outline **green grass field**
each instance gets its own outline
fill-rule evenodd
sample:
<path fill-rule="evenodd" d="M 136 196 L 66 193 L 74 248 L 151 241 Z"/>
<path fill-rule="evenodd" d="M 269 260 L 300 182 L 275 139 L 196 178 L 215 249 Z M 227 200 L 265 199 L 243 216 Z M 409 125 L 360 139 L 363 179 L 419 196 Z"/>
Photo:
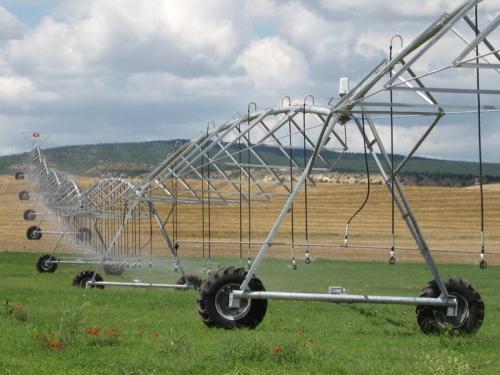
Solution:
<path fill-rule="evenodd" d="M 461 337 L 448 333 L 441 336 L 425 336 L 418 330 L 413 306 L 357 305 L 344 306 L 325 303 L 270 301 L 265 319 L 257 329 L 228 331 L 206 328 L 197 314 L 196 293 L 192 291 L 130 289 L 109 287 L 104 290 L 85 290 L 72 287 L 71 280 L 76 271 L 86 267 L 62 265 L 55 274 L 38 274 L 34 266 L 37 254 L 0 253 L 0 312 L 0 373 L 12 374 L 116 374 L 309 374 L 496 374 L 500 370 L 500 267 L 490 267 L 482 272 L 477 266 L 457 265 L 442 265 L 442 275 L 463 276 L 477 288 L 485 301 L 486 317 L 481 330 L 474 337 Z M 359 263 L 332 261 L 316 261 L 307 266 L 301 264 L 298 271 L 289 270 L 285 261 L 267 260 L 259 275 L 268 290 L 326 291 L 327 285 L 342 285 L 353 293 L 402 295 L 415 296 L 431 277 L 423 264 L 399 264 L 393 267 L 380 263 Z M 54 341 L 68 342 L 62 348 Z M 83 308 L 82 317 L 75 316 Z M 63 337 L 58 336 L 62 326 Z"/>

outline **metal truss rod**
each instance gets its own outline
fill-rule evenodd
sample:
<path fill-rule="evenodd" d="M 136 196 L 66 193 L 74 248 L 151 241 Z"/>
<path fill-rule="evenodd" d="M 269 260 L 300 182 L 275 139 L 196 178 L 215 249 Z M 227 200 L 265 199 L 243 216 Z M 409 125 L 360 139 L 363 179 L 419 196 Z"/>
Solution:
<path fill-rule="evenodd" d="M 332 131 L 337 123 L 338 119 L 336 115 L 332 112 L 328 117 L 323 127 L 316 146 L 303 173 L 297 181 L 294 188 L 279 215 L 265 241 L 265 244 L 261 247 L 250 268 L 245 279 L 240 286 L 240 290 L 246 290 L 250 281 L 270 247 L 269 243 L 271 243 L 275 237 L 284 221 L 296 197 L 304 185 L 309 174 L 316 160 L 317 155 L 319 154 L 329 139 L 329 135 Z"/>
<path fill-rule="evenodd" d="M 398 207 L 406 224 L 420 249 L 428 267 L 432 274 L 436 283 L 445 297 L 448 297 L 448 292 L 445 286 L 442 278 L 430 252 L 428 246 L 419 226 L 408 199 L 400 182 L 396 177 L 393 181 L 404 209 L 398 203 Z M 387 165 L 390 166 L 390 158 L 379 135 L 374 123 L 371 120 L 369 116 L 365 116 L 376 143 Z M 359 123 L 359 119 L 355 118 L 356 123 L 360 132 L 362 132 L 361 124 Z M 371 147 L 371 143 L 364 137 L 367 146 Z M 384 169 L 378 164 L 380 171 L 384 173 L 387 176 Z M 391 183 L 386 183 L 386 184 L 391 192 Z M 370 149 L 372 156 L 376 154 Z"/>
<path fill-rule="evenodd" d="M 489 35 L 497 28 L 500 23 L 500 15 L 498 15 L 483 31 L 479 33 L 476 37 L 462 52 L 453 62 L 455 66 L 459 65 L 466 56 L 473 52 L 476 47 Z"/>

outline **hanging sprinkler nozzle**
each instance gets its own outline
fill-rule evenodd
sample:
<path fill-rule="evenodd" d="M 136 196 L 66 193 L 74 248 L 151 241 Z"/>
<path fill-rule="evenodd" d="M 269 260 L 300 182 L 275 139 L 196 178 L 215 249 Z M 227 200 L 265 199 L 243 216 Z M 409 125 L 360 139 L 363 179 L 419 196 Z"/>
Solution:
<path fill-rule="evenodd" d="M 344 247 L 348 247 L 349 230 L 349 224 L 346 224 L 345 230 L 344 243 Z"/>

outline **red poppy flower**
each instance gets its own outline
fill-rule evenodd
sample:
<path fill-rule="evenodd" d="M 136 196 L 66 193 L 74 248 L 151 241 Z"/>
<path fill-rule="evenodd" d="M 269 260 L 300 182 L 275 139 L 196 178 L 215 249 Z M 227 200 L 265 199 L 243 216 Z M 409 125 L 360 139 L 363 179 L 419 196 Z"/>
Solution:
<path fill-rule="evenodd" d="M 50 349 L 59 351 L 62 350 L 61 343 L 59 340 L 51 340 L 49 344 Z"/>
<path fill-rule="evenodd" d="M 99 337 L 100 333 L 100 329 L 97 325 L 95 328 L 94 326 L 91 330 L 91 334 L 96 335 L 94 336 Z"/>

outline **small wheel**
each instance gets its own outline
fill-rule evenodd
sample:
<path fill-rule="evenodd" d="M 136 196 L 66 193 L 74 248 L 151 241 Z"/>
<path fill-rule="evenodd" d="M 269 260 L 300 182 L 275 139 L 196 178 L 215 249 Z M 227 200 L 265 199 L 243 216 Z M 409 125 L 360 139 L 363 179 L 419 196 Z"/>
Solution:
<path fill-rule="evenodd" d="M 310 264 L 311 262 L 311 260 L 309 256 L 308 255 L 305 259 L 305 264 Z"/>
<path fill-rule="evenodd" d="M 199 290 L 202 283 L 202 279 L 195 275 L 191 275 L 189 274 L 184 276 L 180 277 L 176 283 L 178 285 L 184 285 L 188 284 L 191 288 L 195 290 Z"/>
<path fill-rule="evenodd" d="M 110 261 L 112 262 L 107 261 L 109 262 L 103 264 L 103 268 L 105 273 L 108 275 L 112 275 L 119 276 L 123 274 L 125 270 L 125 266 L 121 263 L 115 262 Z"/>
<path fill-rule="evenodd" d="M 482 269 L 486 269 L 487 267 L 487 261 L 483 259 L 482 259 L 479 264 L 481 270 Z"/>
<path fill-rule="evenodd" d="M 32 221 L 36 219 L 36 212 L 34 210 L 30 209 L 29 209 L 25 211 L 23 215 L 24 220 L 28 221 Z"/>
<path fill-rule="evenodd" d="M 41 273 L 54 273 L 57 269 L 58 265 L 57 260 L 58 262 L 58 258 L 50 254 L 46 254 L 39 257 L 36 264 L 36 269 Z"/>
<path fill-rule="evenodd" d="M 263 300 L 257 299 L 253 300 L 247 299 L 241 299 L 239 308 L 229 308 L 229 296 L 232 290 L 238 289 L 248 273 L 244 268 L 240 268 L 228 267 L 220 270 L 212 275 L 202 284 L 198 301 L 199 311 L 203 321 L 208 327 L 225 328 L 223 329 L 245 328 L 254 329 L 261 323 L 266 313 L 267 307 L 267 300 Z M 253 277 L 248 285 L 248 289 L 255 291 L 265 291 L 263 284 L 258 278 Z"/>
<path fill-rule="evenodd" d="M 457 317 L 448 317 L 446 313 L 447 307 L 429 306 L 417 306 L 416 311 L 417 317 L 417 321 L 422 331 L 427 334 L 442 334 L 448 326 L 453 330 L 465 334 L 473 334 L 477 332 L 481 326 L 484 318 L 484 304 L 478 292 L 466 281 L 460 278 L 446 278 L 444 283 L 450 295 L 455 297 L 458 304 Z M 432 280 L 422 291 L 420 297 L 438 298 L 441 293 L 436 283 Z"/>
<path fill-rule="evenodd" d="M 294 262 L 292 262 L 291 269 L 293 270 L 297 270 L 297 268 L 298 268 L 296 263 Z"/>
<path fill-rule="evenodd" d="M 15 175 L 15 179 L 18 180 L 23 180 L 25 176 L 24 177 L 24 173 L 19 171 L 19 173 L 18 171 Z"/>
<path fill-rule="evenodd" d="M 86 288 L 86 282 L 91 281 L 95 273 L 94 281 L 103 281 L 103 279 L 100 274 L 96 273 L 97 272 L 90 270 L 86 270 L 88 271 L 82 271 L 77 274 L 74 278 L 72 284 L 74 286 L 82 288 Z M 91 288 L 104 289 L 104 285 L 100 285 L 96 286 L 92 285 Z"/>
<path fill-rule="evenodd" d="M 32 226 L 28 228 L 26 234 L 28 240 L 40 240 L 42 237 L 42 231 L 40 227 L 36 226 Z"/>
<path fill-rule="evenodd" d="M 92 232 L 87 228 L 80 228 L 77 233 L 76 236 L 77 241 L 80 242 L 87 243 L 91 241 L 92 237 Z"/>
<path fill-rule="evenodd" d="M 19 200 L 20 200 L 24 201 L 29 200 L 30 196 L 29 192 L 25 190 L 24 190 L 19 193 Z"/>
<path fill-rule="evenodd" d="M 396 263 L 396 258 L 393 256 L 392 255 L 389 259 L 389 262 L 387 262 L 391 265 L 395 265 Z"/>

